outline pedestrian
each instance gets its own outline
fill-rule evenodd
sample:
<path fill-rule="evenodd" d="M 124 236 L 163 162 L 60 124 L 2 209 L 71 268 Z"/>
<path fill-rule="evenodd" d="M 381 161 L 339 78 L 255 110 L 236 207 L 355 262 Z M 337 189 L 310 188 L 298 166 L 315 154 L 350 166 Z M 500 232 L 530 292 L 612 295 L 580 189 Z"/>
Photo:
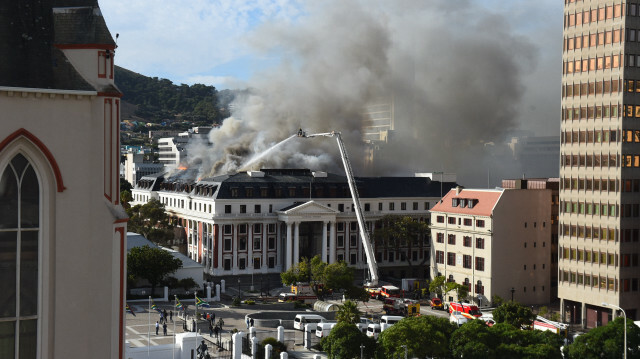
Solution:
<path fill-rule="evenodd" d="M 250 323 L 250 321 L 248 315 L 245 319 L 247 329 L 249 329 Z"/>
<path fill-rule="evenodd" d="M 193 318 L 192 323 L 193 332 L 197 332 L 196 323 L 195 318 L 194 320 Z"/>
<path fill-rule="evenodd" d="M 156 335 L 158 335 L 159 327 L 159 322 L 157 321 L 155 325 Z"/>
<path fill-rule="evenodd" d="M 164 309 L 163 314 L 164 321 L 166 322 L 167 318 L 168 318 L 166 309 Z"/>
<path fill-rule="evenodd" d="M 163 333 L 165 337 L 167 334 L 167 323 L 165 323 L 167 322 L 163 323 Z"/>
<path fill-rule="evenodd" d="M 220 330 L 221 332 L 223 329 L 224 322 L 222 318 L 219 318 L 218 323 Z"/>
<path fill-rule="evenodd" d="M 254 327 L 254 319 L 252 318 L 250 318 L 250 326 L 253 327 Z"/>
<path fill-rule="evenodd" d="M 216 324 L 213 328 L 213 332 L 216 338 L 218 338 L 219 332 L 219 328 Z"/>
<path fill-rule="evenodd" d="M 169 317 L 171 321 L 172 322 L 173 322 L 172 315 L 173 317 L 173 313 L 171 309 L 169 312 Z"/>
<path fill-rule="evenodd" d="M 162 312 L 160 312 L 159 317 L 159 323 L 162 324 L 163 322 L 163 317 Z"/>
<path fill-rule="evenodd" d="M 211 336 L 212 338 L 213 332 L 213 327 L 211 323 L 209 323 L 210 338 Z"/>
<path fill-rule="evenodd" d="M 213 311 L 211 314 L 211 323 L 214 324 L 215 324 L 215 314 Z"/>

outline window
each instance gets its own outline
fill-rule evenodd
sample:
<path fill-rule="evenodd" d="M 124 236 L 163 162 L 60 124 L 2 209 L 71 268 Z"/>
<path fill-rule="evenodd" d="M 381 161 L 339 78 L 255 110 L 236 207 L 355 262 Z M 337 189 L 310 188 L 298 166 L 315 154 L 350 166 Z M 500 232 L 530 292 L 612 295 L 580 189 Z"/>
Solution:
<path fill-rule="evenodd" d="M 438 224 L 439 223 L 444 223 L 444 216 L 437 216 L 436 220 Z"/>
<path fill-rule="evenodd" d="M 253 233 L 258 234 L 262 233 L 261 232 L 262 225 L 258 223 L 257 223 L 253 225 Z"/>
<path fill-rule="evenodd" d="M 247 238 L 243 236 L 238 238 L 238 250 L 241 251 L 246 251 L 247 249 Z"/>
<path fill-rule="evenodd" d="M 365 203 L 364 207 L 364 211 L 367 212 L 371 211 L 370 210 L 370 205 L 369 203 Z"/>
<path fill-rule="evenodd" d="M 355 253 L 351 253 L 350 256 L 350 264 L 352 265 L 356 265 L 357 263 L 357 254 Z"/>
<path fill-rule="evenodd" d="M 355 234 L 351 234 L 353 235 L 350 235 L 350 247 L 357 247 L 357 236 Z"/>
<path fill-rule="evenodd" d="M 483 220 L 476 220 L 476 227 L 484 228 L 485 226 L 485 221 Z"/>
<path fill-rule="evenodd" d="M 231 205 L 225 205 L 225 213 L 230 214 L 228 213 L 232 213 L 232 209 Z"/>
<path fill-rule="evenodd" d="M 405 211 L 407 209 L 406 202 L 401 202 L 401 210 Z"/>
<path fill-rule="evenodd" d="M 476 238 L 476 248 L 479 249 L 484 249 L 484 238 Z"/>
<path fill-rule="evenodd" d="M 471 247 L 471 237 L 469 236 L 464 236 L 463 239 L 463 245 L 466 247 Z"/>
<path fill-rule="evenodd" d="M 388 209 L 391 211 L 395 210 L 395 204 L 394 202 L 390 202 L 388 205 Z"/>
<path fill-rule="evenodd" d="M 484 295 L 484 287 L 481 281 L 479 280 L 477 283 L 475 287 L 475 290 L 476 294 L 480 294 Z"/>
<path fill-rule="evenodd" d="M 464 218 L 463 223 L 466 226 L 472 226 L 472 219 L 470 218 Z"/>
<path fill-rule="evenodd" d="M 344 231 L 344 222 L 338 222 L 337 225 L 337 231 L 341 232 Z"/>
<path fill-rule="evenodd" d="M 437 243 L 444 243 L 444 233 L 437 233 L 436 235 L 436 239 Z"/>
<path fill-rule="evenodd" d="M 268 249 L 271 250 L 275 250 L 276 248 L 276 241 L 275 237 L 268 237 Z"/>
<path fill-rule="evenodd" d="M 416 211 L 418 210 L 418 202 L 413 202 L 412 207 L 413 210 Z"/>
<path fill-rule="evenodd" d="M 452 252 L 448 252 L 447 255 L 447 265 L 451 266 L 455 266 L 456 256 L 456 254 Z"/>
<path fill-rule="evenodd" d="M 435 255 L 436 255 L 435 261 L 439 264 L 444 264 L 444 252 L 442 251 L 436 251 Z"/>
<path fill-rule="evenodd" d="M 238 266 L 240 270 L 244 270 L 246 267 L 246 258 L 240 258 L 238 262 Z"/>
<path fill-rule="evenodd" d="M 275 257 L 269 257 L 268 260 L 268 267 L 271 268 L 275 268 Z"/>
<path fill-rule="evenodd" d="M 228 225 L 228 224 L 223 226 L 223 230 L 224 234 L 232 234 L 232 225 Z"/>
<path fill-rule="evenodd" d="M 344 204 L 338 204 L 338 211 L 340 212 L 344 212 Z"/>
<path fill-rule="evenodd" d="M 253 239 L 253 250 L 260 250 L 261 248 L 261 238 L 257 237 Z"/>
<path fill-rule="evenodd" d="M 471 269 L 472 265 L 472 260 L 470 255 L 463 255 L 463 267 L 467 269 Z"/>
<path fill-rule="evenodd" d="M 271 223 L 269 224 L 268 225 L 268 233 L 275 233 L 276 229 L 276 225 L 272 223 Z"/>
<path fill-rule="evenodd" d="M 342 235 L 338 235 L 337 238 L 337 247 L 339 248 L 343 248 L 344 246 L 344 236 Z"/>
<path fill-rule="evenodd" d="M 240 213 L 246 213 L 246 205 L 240 205 Z"/>
<path fill-rule="evenodd" d="M 448 224 L 456 224 L 456 217 L 449 217 L 448 220 Z"/>
<path fill-rule="evenodd" d="M 238 233 L 242 234 L 246 234 L 247 232 L 247 224 L 239 224 L 238 227 Z"/>
<path fill-rule="evenodd" d="M 39 180 L 33 167 L 23 155 L 17 154 L 6 167 L 0 179 L 0 241 L 0 256 L 2 260 L 2 271 L 0 271 L 0 301 L 4 304 L 0 310 L 0 329 L 3 338 L 0 347 L 3 354 L 9 354 L 16 357 L 36 357 L 39 315 L 38 310 L 39 293 L 38 284 L 40 275 L 39 264 L 40 200 Z"/>
<path fill-rule="evenodd" d="M 227 270 L 231 270 L 231 258 L 224 258 L 223 262 L 224 270 L 229 271 Z"/>
<path fill-rule="evenodd" d="M 456 236 L 453 234 L 449 234 L 448 237 L 448 244 L 455 245 L 456 240 Z"/>
<path fill-rule="evenodd" d="M 383 205 L 382 203 L 378 203 L 378 210 L 381 211 L 383 210 Z"/>
<path fill-rule="evenodd" d="M 257 204 L 254 207 L 254 213 L 261 213 L 261 205 Z"/>
<path fill-rule="evenodd" d="M 485 263 L 484 258 L 480 257 L 476 257 L 476 267 L 475 269 L 479 271 L 484 271 L 484 267 Z"/>

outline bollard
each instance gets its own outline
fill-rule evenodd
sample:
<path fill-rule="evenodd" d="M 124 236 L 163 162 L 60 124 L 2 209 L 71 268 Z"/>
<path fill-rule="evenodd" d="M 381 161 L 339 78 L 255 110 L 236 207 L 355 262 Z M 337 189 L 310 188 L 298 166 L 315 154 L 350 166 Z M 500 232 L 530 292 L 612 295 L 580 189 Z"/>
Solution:
<path fill-rule="evenodd" d="M 216 284 L 216 290 L 215 301 L 220 301 L 220 292 L 221 294 L 220 284 Z"/>
<path fill-rule="evenodd" d="M 256 337 L 256 328 L 254 327 L 250 327 L 249 331 L 250 335 L 251 339 L 252 338 Z"/>
<path fill-rule="evenodd" d="M 273 348 L 271 344 L 266 344 L 265 347 L 265 359 L 270 359 L 271 357 L 272 352 Z"/>
<path fill-rule="evenodd" d="M 221 291 L 222 293 L 226 293 L 225 282 L 225 281 L 223 278 L 221 281 Z"/>
<path fill-rule="evenodd" d="M 238 332 L 232 335 L 232 352 L 233 354 L 232 358 L 235 359 L 241 359 L 242 357 L 242 338 L 245 334 L 242 332 Z"/>
<path fill-rule="evenodd" d="M 252 357 L 255 358 L 257 353 L 258 342 L 258 338 L 254 337 L 252 337 L 251 340 L 251 349 Z"/>
<path fill-rule="evenodd" d="M 282 352 L 280 355 L 280 359 L 288 359 L 288 353 L 286 352 Z"/>
<path fill-rule="evenodd" d="M 207 301 L 211 301 L 211 286 L 207 286 L 206 289 L 206 293 Z"/>
<path fill-rule="evenodd" d="M 283 343 L 284 343 L 284 327 L 282 326 L 278 326 L 277 329 L 277 341 Z"/>

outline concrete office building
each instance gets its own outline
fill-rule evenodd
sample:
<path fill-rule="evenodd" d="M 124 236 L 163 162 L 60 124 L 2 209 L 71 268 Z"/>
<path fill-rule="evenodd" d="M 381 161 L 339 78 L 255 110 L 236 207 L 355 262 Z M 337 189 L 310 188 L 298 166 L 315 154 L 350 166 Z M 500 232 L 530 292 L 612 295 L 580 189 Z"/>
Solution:
<path fill-rule="evenodd" d="M 638 40 L 640 25 L 640 10 L 637 1 L 603 0 L 565 0 L 564 12 L 561 137 L 559 240 L 559 296 L 564 319 L 587 328 L 604 325 L 621 313 L 602 303 L 607 303 L 624 308 L 628 316 L 637 320 L 640 313 L 640 267 L 638 261 L 640 249 L 640 121 L 640 47 Z"/>

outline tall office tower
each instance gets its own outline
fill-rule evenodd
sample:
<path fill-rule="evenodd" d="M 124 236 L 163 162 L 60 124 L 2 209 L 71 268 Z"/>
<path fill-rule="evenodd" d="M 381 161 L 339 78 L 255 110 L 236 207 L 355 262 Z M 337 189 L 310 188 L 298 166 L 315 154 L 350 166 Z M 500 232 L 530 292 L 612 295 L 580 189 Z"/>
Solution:
<path fill-rule="evenodd" d="M 638 40 L 640 25 L 640 14 L 638 0 L 565 0 L 564 12 L 561 138 L 561 177 L 559 229 L 559 296 L 564 319 L 589 328 L 602 325 L 621 314 L 615 307 L 622 307 L 629 318 L 638 319 L 640 304 L 639 278 L 640 182 L 640 47 Z"/>

